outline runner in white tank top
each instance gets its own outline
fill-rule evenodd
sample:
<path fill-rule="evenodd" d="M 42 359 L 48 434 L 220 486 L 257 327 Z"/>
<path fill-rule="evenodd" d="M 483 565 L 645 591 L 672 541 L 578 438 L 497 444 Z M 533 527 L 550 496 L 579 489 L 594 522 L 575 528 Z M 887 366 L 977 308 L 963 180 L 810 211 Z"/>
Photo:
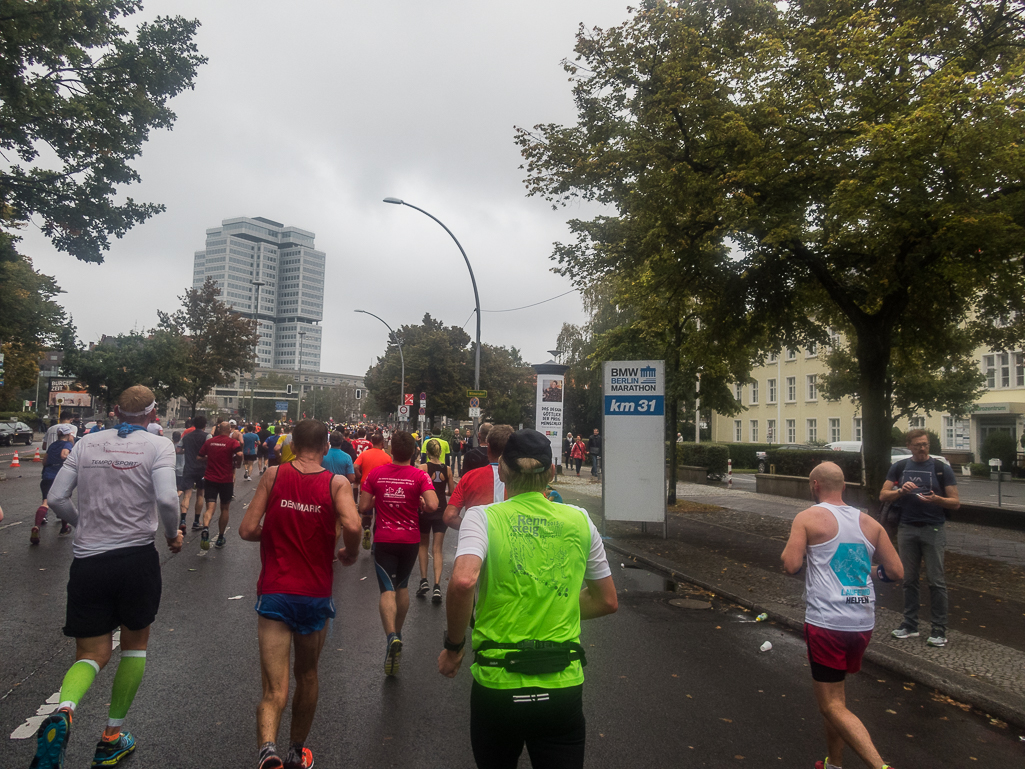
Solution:
<path fill-rule="evenodd" d="M 782 558 L 785 572 L 797 575 L 807 557 L 806 594 L 807 603 L 805 632 L 816 700 L 825 721 L 828 757 L 816 763 L 816 769 L 828 769 L 842 766 L 844 746 L 850 746 L 871 769 L 887 769 L 862 722 L 846 707 L 845 674 L 858 671 L 874 625 L 874 590 L 870 572 L 874 555 L 891 579 L 903 578 L 902 562 L 879 522 L 843 503 L 844 486 L 843 471 L 833 462 L 824 462 L 813 469 L 808 481 L 816 504 L 796 515 Z"/>

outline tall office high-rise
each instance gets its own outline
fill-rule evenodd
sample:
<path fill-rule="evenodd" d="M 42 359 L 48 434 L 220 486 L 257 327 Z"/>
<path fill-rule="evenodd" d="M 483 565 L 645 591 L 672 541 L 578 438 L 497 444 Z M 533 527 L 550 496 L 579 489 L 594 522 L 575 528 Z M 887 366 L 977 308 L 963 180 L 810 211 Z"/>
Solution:
<path fill-rule="evenodd" d="M 208 278 L 213 280 L 221 290 L 221 299 L 235 310 L 252 317 L 255 305 L 260 337 L 257 351 L 258 365 L 263 368 L 320 371 L 323 307 L 325 264 L 325 253 L 314 249 L 314 233 L 259 217 L 238 217 L 223 220 L 220 227 L 206 229 L 206 248 L 195 252 L 193 286 L 199 289 Z"/>

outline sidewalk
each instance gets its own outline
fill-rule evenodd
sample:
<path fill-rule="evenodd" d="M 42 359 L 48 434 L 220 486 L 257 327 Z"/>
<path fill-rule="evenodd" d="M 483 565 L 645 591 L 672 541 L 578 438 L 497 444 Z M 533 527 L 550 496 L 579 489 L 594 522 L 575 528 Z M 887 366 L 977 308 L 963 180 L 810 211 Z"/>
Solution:
<path fill-rule="evenodd" d="M 1025 533 L 951 522 L 948 526 L 947 574 L 952 604 L 948 646 L 940 650 L 925 646 L 924 638 L 899 641 L 888 634 L 901 623 L 899 585 L 878 585 L 877 630 L 866 655 L 869 660 L 1017 726 L 1025 726 Z M 793 517 L 809 504 L 804 501 L 682 482 L 677 489 L 679 503 L 669 516 L 669 539 L 663 539 L 660 524 L 642 533 L 640 524 L 609 522 L 605 528 L 607 548 L 680 581 L 699 585 L 755 612 L 767 612 L 773 620 L 800 630 L 803 624 L 803 579 L 782 574 L 778 561 Z M 588 479 L 562 476 L 556 483 L 566 502 L 584 507 L 601 526 L 601 485 Z M 923 603 L 928 604 L 923 581 Z"/>

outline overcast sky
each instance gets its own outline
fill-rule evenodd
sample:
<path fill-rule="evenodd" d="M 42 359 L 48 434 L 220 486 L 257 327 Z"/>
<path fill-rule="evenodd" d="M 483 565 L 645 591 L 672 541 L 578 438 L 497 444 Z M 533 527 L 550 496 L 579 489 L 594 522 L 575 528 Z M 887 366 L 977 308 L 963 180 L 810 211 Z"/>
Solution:
<path fill-rule="evenodd" d="M 40 271 L 55 276 L 65 292 L 60 298 L 85 341 L 156 325 L 156 309 L 173 310 L 191 281 L 194 251 L 204 246 L 205 230 L 232 216 L 261 216 L 316 232 L 316 246 L 327 253 L 322 370 L 362 375 L 384 349 L 387 331 L 377 320 L 352 313 L 357 307 L 381 316 L 393 326 L 419 322 L 426 311 L 450 325 L 464 325 L 474 306 L 469 275 L 455 245 L 439 226 L 415 210 L 381 203 L 384 196 L 400 197 L 436 215 L 459 237 L 475 270 L 483 310 L 501 310 L 547 299 L 572 288 L 567 280 L 550 272 L 552 243 L 567 238 L 566 219 L 594 214 L 578 207 L 554 211 L 542 199 L 527 198 L 513 129 L 548 122 L 573 123 L 575 115 L 562 58 L 571 57 L 577 25 L 609 27 L 628 19 L 626 0 L 481 2 L 468 0 L 393 0 L 389 3 L 343 0 L 216 0 L 148 0 L 144 16 L 180 15 L 202 21 L 196 42 L 210 63 L 200 69 L 196 87 L 170 102 L 178 117 L 173 130 L 153 133 L 136 165 L 144 181 L 123 191 L 137 200 L 163 203 L 168 209 L 114 242 L 103 265 L 86 265 L 55 251 L 38 232 L 26 231 L 23 247 Z M 577 293 L 526 311 L 482 315 L 482 341 L 518 348 L 529 363 L 547 360 L 562 324 L 585 320 Z"/>

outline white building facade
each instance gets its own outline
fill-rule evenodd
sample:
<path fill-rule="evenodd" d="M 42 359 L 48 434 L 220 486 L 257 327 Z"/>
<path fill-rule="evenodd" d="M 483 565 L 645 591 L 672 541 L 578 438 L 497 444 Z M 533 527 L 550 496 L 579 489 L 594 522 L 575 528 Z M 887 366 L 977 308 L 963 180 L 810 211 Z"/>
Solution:
<path fill-rule="evenodd" d="M 260 217 L 237 217 L 223 220 L 221 226 L 207 229 L 205 248 L 194 253 L 193 288 L 200 288 L 207 279 L 212 279 L 221 290 L 221 299 L 238 312 L 257 317 L 260 338 L 257 351 L 259 368 L 318 372 L 321 364 L 323 304 L 326 254 L 315 249 L 315 233 Z"/>

